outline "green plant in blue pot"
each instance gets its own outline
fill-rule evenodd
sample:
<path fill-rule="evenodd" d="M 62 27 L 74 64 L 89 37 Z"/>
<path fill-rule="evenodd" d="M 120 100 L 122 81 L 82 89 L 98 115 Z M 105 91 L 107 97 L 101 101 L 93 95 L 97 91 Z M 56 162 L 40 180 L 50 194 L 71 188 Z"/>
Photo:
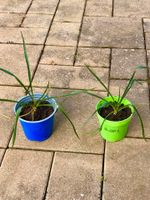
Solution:
<path fill-rule="evenodd" d="M 76 136 L 79 138 L 75 127 L 72 121 L 66 112 L 62 105 L 54 100 L 57 98 L 64 97 L 68 97 L 74 95 L 76 95 L 82 93 L 82 91 L 73 91 L 67 94 L 54 97 L 48 95 L 49 84 L 48 83 L 43 92 L 44 93 L 35 93 L 34 90 L 32 83 L 32 76 L 28 57 L 26 47 L 25 41 L 22 32 L 21 34 L 23 43 L 24 55 L 27 67 L 28 77 L 29 82 L 28 86 L 25 85 L 20 78 L 18 78 L 16 74 L 13 73 L 4 68 L 0 67 L 0 71 L 1 71 L 14 78 L 24 90 L 26 95 L 17 100 L 7 99 L 0 99 L 0 101 L 16 103 L 14 107 L 15 117 L 15 121 L 12 132 L 13 136 L 12 144 L 14 145 L 16 137 L 17 128 L 18 120 L 19 120 L 22 126 L 24 132 L 28 140 L 33 141 L 43 141 L 47 139 L 52 135 L 54 123 L 54 117 L 57 110 L 61 112 L 70 123 Z"/>

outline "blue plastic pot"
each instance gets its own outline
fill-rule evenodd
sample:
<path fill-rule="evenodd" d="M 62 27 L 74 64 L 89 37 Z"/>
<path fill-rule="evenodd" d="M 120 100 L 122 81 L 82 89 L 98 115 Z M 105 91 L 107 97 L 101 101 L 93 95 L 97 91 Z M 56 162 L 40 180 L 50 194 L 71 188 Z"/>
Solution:
<path fill-rule="evenodd" d="M 24 133 L 28 140 L 33 141 L 43 141 L 47 139 L 52 135 L 54 123 L 54 115 L 56 112 L 58 108 L 58 106 L 55 100 L 55 99 L 52 98 L 52 99 L 45 100 L 51 104 L 54 110 L 52 114 L 48 117 L 44 119 L 37 121 L 28 121 L 21 118 L 19 118 L 21 125 L 23 129 Z M 15 114 L 17 110 L 22 104 L 23 103 L 27 103 L 31 101 L 31 97 L 29 96 L 25 96 L 21 98 L 20 98 L 16 104 L 15 103 L 14 109 Z M 40 98 L 42 94 L 36 93 L 38 94 L 34 94 L 34 98 L 37 99 L 39 99 Z"/>

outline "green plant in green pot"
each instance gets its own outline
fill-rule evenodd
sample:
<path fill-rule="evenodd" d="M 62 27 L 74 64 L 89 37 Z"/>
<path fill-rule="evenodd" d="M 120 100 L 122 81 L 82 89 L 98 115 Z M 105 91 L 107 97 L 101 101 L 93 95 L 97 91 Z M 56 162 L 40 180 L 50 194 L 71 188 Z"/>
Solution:
<path fill-rule="evenodd" d="M 128 129 L 128 127 L 131 121 L 133 114 L 136 113 L 139 119 L 140 125 L 141 123 L 142 135 L 144 139 L 145 137 L 144 124 L 136 106 L 127 99 L 126 100 L 126 96 L 130 90 L 133 86 L 133 85 L 136 80 L 135 78 L 136 70 L 134 71 L 125 88 L 123 94 L 120 94 L 120 90 L 118 96 L 114 96 L 110 91 L 109 89 L 97 75 L 90 67 L 90 66 L 86 65 L 86 67 L 99 83 L 101 85 L 102 85 L 106 92 L 107 92 L 108 96 L 103 98 L 92 91 L 93 92 L 86 91 L 86 93 L 99 99 L 101 100 L 96 104 L 96 109 L 92 115 L 97 114 L 97 115 L 99 122 L 99 129 L 102 137 L 107 141 L 111 142 L 115 142 L 121 140 L 126 136 Z"/>
<path fill-rule="evenodd" d="M 15 117 L 15 121 L 12 132 L 13 136 L 12 144 L 15 145 L 14 144 L 16 137 L 17 128 L 18 120 L 19 120 L 22 126 L 24 132 L 27 138 L 28 139 L 32 141 L 43 141 L 49 138 L 53 132 L 54 116 L 57 110 L 61 112 L 70 123 L 77 138 L 79 138 L 75 127 L 72 121 L 61 104 L 57 102 L 56 103 L 56 98 L 67 97 L 83 93 L 83 91 L 81 90 L 69 92 L 69 93 L 57 96 L 49 96 L 48 93 L 49 89 L 49 85 L 48 83 L 43 92 L 44 93 L 35 93 L 34 90 L 32 83 L 33 79 L 32 78 L 31 71 L 28 58 L 25 41 L 23 35 L 21 34 L 22 35 L 24 54 L 25 59 L 27 67 L 28 77 L 29 82 L 28 86 L 25 85 L 21 79 L 17 77 L 17 75 L 11 72 L 4 68 L 0 67 L 0 70 L 9 76 L 16 79 L 20 86 L 24 89 L 26 96 L 22 97 L 18 100 L 6 99 L 0 99 L 1 102 L 9 102 L 16 103 L 14 107 Z"/>

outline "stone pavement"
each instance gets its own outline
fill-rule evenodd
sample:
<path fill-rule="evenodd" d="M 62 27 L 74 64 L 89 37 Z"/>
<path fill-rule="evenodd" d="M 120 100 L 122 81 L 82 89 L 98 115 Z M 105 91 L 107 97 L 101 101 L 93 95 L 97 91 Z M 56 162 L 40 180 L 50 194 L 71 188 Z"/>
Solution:
<path fill-rule="evenodd" d="M 50 90 L 50 95 L 65 92 L 71 89 L 94 88 L 102 95 L 106 94 L 84 67 L 85 62 L 90 64 L 109 87 L 113 94 L 117 94 L 119 86 L 123 89 L 136 65 L 143 65 L 148 66 L 150 62 L 150 0 L 31 0 L 0 0 L 0 65 L 16 73 L 27 84 L 27 73 L 23 56 L 23 51 L 20 30 L 24 34 L 32 70 L 34 74 L 34 85 L 36 91 L 41 91 L 48 81 L 54 89 Z M 145 123 L 147 142 L 142 139 L 140 127 L 136 118 L 133 119 L 127 138 L 117 143 L 108 143 L 102 140 L 98 134 L 94 134 L 94 130 L 98 127 L 97 119 L 93 118 L 83 130 L 82 125 L 94 109 L 98 100 L 84 95 L 72 97 L 64 101 L 64 106 L 74 121 L 80 135 L 80 141 L 76 138 L 70 126 L 60 113 L 56 113 L 55 129 L 51 138 L 41 143 L 27 141 L 19 125 L 15 147 L 11 147 L 11 131 L 13 120 L 12 104 L 0 103 L 0 114 L 6 114 L 8 118 L 1 117 L 0 124 L 0 200 L 123 200 L 149 200 L 150 168 L 150 132 L 149 87 L 146 80 L 150 75 L 150 70 L 143 69 L 136 75 L 142 84 L 136 84 L 128 96 L 138 107 Z M 16 81 L 0 73 L 0 98 L 18 98 L 23 95 L 22 89 L 18 87 Z"/>

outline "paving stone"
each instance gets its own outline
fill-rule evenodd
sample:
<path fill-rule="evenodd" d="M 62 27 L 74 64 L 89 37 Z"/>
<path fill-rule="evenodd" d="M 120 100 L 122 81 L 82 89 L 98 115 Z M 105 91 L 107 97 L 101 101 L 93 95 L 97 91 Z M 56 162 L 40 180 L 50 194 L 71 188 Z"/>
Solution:
<path fill-rule="evenodd" d="M 150 19 L 144 19 L 144 28 L 146 40 L 146 48 L 149 49 L 150 49 Z"/>
<path fill-rule="evenodd" d="M 55 10 L 59 0 L 49 0 L 51 1 L 47 0 L 42 1 L 40 0 L 35 0 L 37 1 L 33 1 L 32 5 L 29 11 L 29 13 L 39 13 L 50 14 L 54 14 Z"/>
<path fill-rule="evenodd" d="M 86 68 L 80 67 L 67 66 L 49 65 L 39 65 L 34 81 L 33 80 L 34 85 L 39 86 L 47 85 L 48 80 L 49 81 L 52 87 L 65 88 L 79 88 L 77 89 L 84 88 L 92 88 L 100 90 L 104 89 L 102 87 L 96 79 L 91 74 Z M 97 72 L 97 75 L 100 76 L 103 81 L 107 84 L 108 78 L 108 69 L 104 68 L 97 68 L 96 67 L 95 72 Z"/>
<path fill-rule="evenodd" d="M 85 15 L 92 16 L 111 16 L 112 10 L 112 1 L 110 0 L 100 0 L 102 1 L 96 0 L 88 0 L 87 3 L 85 14 Z"/>
<path fill-rule="evenodd" d="M 82 29 L 80 42 L 79 45 L 82 46 L 104 47 L 108 47 L 129 48 L 143 48 L 144 46 L 143 35 L 142 24 L 140 19 L 123 18 L 119 18 L 115 17 L 115 18 L 102 17 L 98 18 L 94 17 L 85 17 L 84 20 Z"/>
<path fill-rule="evenodd" d="M 11 136 L 12 127 L 14 123 L 14 116 L 13 107 L 15 103 L 1 102 L 0 105 L 0 119 L 1 117 L 0 124 L 0 147 L 7 147 L 8 144 Z M 0 94 L 1 92 L 0 98 L 5 99 L 13 99 L 15 100 L 24 95 L 23 90 L 19 89 L 21 88 L 9 87 L 4 87 L 0 86 Z"/>
<path fill-rule="evenodd" d="M 6 1 L 1 1 L 0 6 L 0 12 L 12 12 L 21 13 L 25 13 L 27 10 L 31 2 L 31 0 L 4 0 Z"/>
<path fill-rule="evenodd" d="M 80 24 L 78 23 L 62 23 L 57 22 L 53 23 L 52 27 L 46 42 L 47 45 L 51 45 L 68 46 L 76 46 L 77 42 L 77 38 L 78 38 Z"/>
<path fill-rule="evenodd" d="M 96 130 L 97 130 L 98 126 L 98 122 L 96 116 L 92 118 L 85 125 L 85 122 L 91 115 L 95 109 L 95 106 L 99 99 L 86 95 L 81 95 L 75 96 L 65 99 L 58 99 L 63 105 L 66 111 L 72 120 L 75 126 L 80 137 L 80 140 L 76 137 L 70 124 L 60 112 L 57 112 L 55 119 L 55 125 L 53 135 L 47 140 L 43 142 L 31 142 L 26 139 L 24 134 L 19 124 L 18 127 L 17 138 L 16 137 L 15 147 L 27 148 L 36 149 L 42 149 L 56 151 L 68 151 L 77 152 L 96 153 L 103 154 L 103 141 Z M 64 91 L 65 90 L 52 90 L 49 94 L 50 96 L 59 95 L 65 94 L 69 92 L 68 90 Z M 100 95 L 105 97 L 105 93 L 101 92 Z M 37 88 L 36 92 L 40 92 L 39 88 Z M 10 146 L 13 144 L 10 142 Z"/>
<path fill-rule="evenodd" d="M 3 161 L 0 171 L 0 178 L 2 187 L 0 187 L 0 199 L 10 200 L 11 199 L 33 200 L 34 199 L 38 200 L 42 199 L 44 194 L 47 182 L 48 174 L 49 172 L 52 159 L 52 153 L 48 152 L 25 151 L 22 150 L 7 150 L 7 152 Z"/>
<path fill-rule="evenodd" d="M 109 67 L 109 61 L 110 53 L 110 49 L 106 49 L 102 48 L 103 49 L 97 48 L 79 48 L 78 51 L 76 59 L 76 61 L 75 65 L 80 66 L 84 66 L 85 64 L 89 64 L 90 66 L 101 67 Z"/>
<path fill-rule="evenodd" d="M 36 27 L 42 28 L 49 27 L 50 24 L 52 19 L 53 15 L 49 15 L 33 14 L 28 14 L 25 19 L 22 26 L 25 27 L 31 27 L 31 28 L 33 27 L 38 28 Z"/>
<path fill-rule="evenodd" d="M 130 78 L 136 67 L 137 66 L 146 66 L 146 59 L 145 50 L 141 49 L 113 49 L 112 51 L 111 74 L 111 78 L 115 78 L 126 79 Z M 147 79 L 147 69 L 138 69 L 135 77 L 138 79 Z"/>
<path fill-rule="evenodd" d="M 14 14 L 4 13 L 0 13 L 0 27 L 16 27 L 20 25 L 24 15 L 22 14 Z"/>
<path fill-rule="evenodd" d="M 21 35 L 20 33 L 22 32 L 24 36 L 27 45 L 28 44 L 43 44 L 46 37 L 46 36 L 48 29 L 46 28 L 0 28 L 0 43 L 22 43 Z"/>
<path fill-rule="evenodd" d="M 142 81 L 139 82 L 141 83 L 134 83 L 133 87 L 132 88 L 129 92 L 127 96 L 128 99 L 129 97 L 129 101 L 130 100 L 135 104 L 147 104 L 148 106 L 149 102 L 149 98 L 148 85 L 146 82 Z M 127 81 L 123 80 L 111 80 L 110 83 L 110 91 L 111 91 L 113 95 L 118 95 L 119 93 L 119 87 L 122 95 L 122 92 L 123 94 L 125 88 L 127 84 Z"/>
<path fill-rule="evenodd" d="M 23 82 L 28 83 L 27 69 L 26 64 L 24 57 L 23 46 L 21 45 L 3 44 L 0 44 L 0 53 L 1 51 L 0 57 L 0 61 L 1 67 L 2 67 L 11 71 L 17 75 L 19 77 L 20 77 Z M 36 65 L 42 49 L 42 47 L 40 44 L 39 46 L 35 45 L 27 45 L 27 49 L 29 60 L 31 66 L 31 70 L 33 71 Z M 2 72 L 0 72 L 0 76 L 1 76 L 0 80 L 0 84 L 7 84 L 5 85 L 12 84 L 18 84 L 16 80 L 13 78 Z"/>
<path fill-rule="evenodd" d="M 145 18 L 143 19 L 144 23 L 144 31 L 146 32 L 150 32 L 150 19 L 149 18 Z"/>
<path fill-rule="evenodd" d="M 60 1 L 60 3 L 54 19 L 54 21 L 65 22 L 65 21 L 68 22 L 81 22 L 82 17 L 84 8 L 84 2 L 86 1 L 82 0 L 62 0 L 64 1 Z"/>
<path fill-rule="evenodd" d="M 150 154 L 149 147 L 150 149 L 149 141 L 145 142 L 144 140 L 136 139 L 126 139 L 122 141 L 115 143 L 107 143 L 106 150 L 105 168 L 105 172 L 104 177 L 105 177 L 104 186 L 103 199 L 108 200 L 124 200 L 128 199 L 137 200 L 145 200 L 149 199 L 149 188 L 150 176 L 147 174 L 150 174 L 150 170 L 149 167 L 150 163 L 149 156 L 150 158 Z"/>
<path fill-rule="evenodd" d="M 117 0 L 114 4 L 114 16 L 118 16 L 133 17 L 145 17 L 150 16 L 150 11 L 149 13 L 150 7 L 149 0 L 135 0 L 131 2 L 130 0 Z"/>
<path fill-rule="evenodd" d="M 100 176 L 102 168 L 102 157 L 97 155 L 86 155 L 80 154 L 60 153 L 56 153 L 56 155 L 54 159 L 54 163 L 50 180 L 50 186 L 49 184 L 46 200 L 61 200 L 63 196 L 65 200 L 77 199 L 81 199 L 96 200 L 99 198 L 100 188 L 100 182 L 101 178 Z M 65 188 L 67 189 L 64 189 L 64 183 L 65 184 Z"/>
<path fill-rule="evenodd" d="M 60 47 L 50 46 L 46 46 L 40 62 L 41 64 L 56 65 L 73 65 L 74 56 L 75 52 L 75 48 L 73 47 Z"/>
<path fill-rule="evenodd" d="M 150 49 L 150 33 L 148 33 L 144 34 L 146 35 L 146 48 L 149 49 Z"/>
<path fill-rule="evenodd" d="M 0 149 L 0 163 L 1 163 L 4 152 L 4 149 Z"/>

